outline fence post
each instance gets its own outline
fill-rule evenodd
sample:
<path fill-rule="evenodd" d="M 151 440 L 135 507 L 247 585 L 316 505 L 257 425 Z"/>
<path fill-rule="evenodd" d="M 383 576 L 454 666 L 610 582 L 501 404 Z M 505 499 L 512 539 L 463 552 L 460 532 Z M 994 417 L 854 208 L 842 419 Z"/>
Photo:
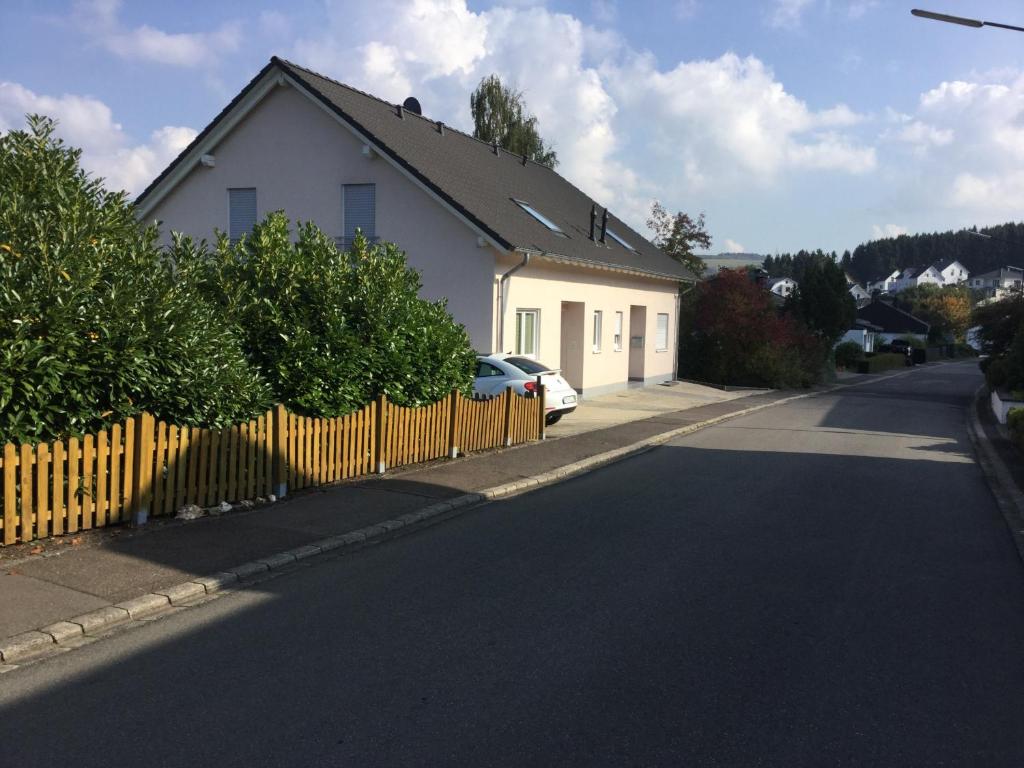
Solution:
<path fill-rule="evenodd" d="M 373 459 L 377 474 L 384 474 L 386 469 L 385 462 L 384 445 L 385 427 L 385 414 L 387 402 L 386 396 L 382 394 L 377 397 L 374 430 L 374 455 Z"/>
<path fill-rule="evenodd" d="M 448 454 L 450 458 L 456 458 L 458 454 L 457 437 L 457 415 L 459 399 L 459 392 L 454 388 L 450 395 L 448 442 Z"/>
<path fill-rule="evenodd" d="M 273 411 L 272 428 L 272 481 L 271 486 L 276 497 L 281 498 L 287 494 L 288 490 L 287 480 L 288 474 L 288 414 L 283 404 L 278 404 Z"/>
<path fill-rule="evenodd" d="M 155 421 L 151 413 L 141 412 L 135 422 L 136 432 L 132 459 L 133 465 L 131 526 L 140 526 L 146 524 L 148 520 L 153 492 L 152 481 L 153 477 Z"/>
<path fill-rule="evenodd" d="M 546 440 L 546 391 L 545 387 L 542 383 L 542 379 L 539 374 L 536 379 L 538 396 L 540 401 L 539 408 L 539 440 Z"/>
<path fill-rule="evenodd" d="M 505 403 L 504 402 L 503 435 L 503 445 L 507 447 L 511 445 L 511 416 L 514 393 L 511 387 L 507 387 L 504 393 Z"/>

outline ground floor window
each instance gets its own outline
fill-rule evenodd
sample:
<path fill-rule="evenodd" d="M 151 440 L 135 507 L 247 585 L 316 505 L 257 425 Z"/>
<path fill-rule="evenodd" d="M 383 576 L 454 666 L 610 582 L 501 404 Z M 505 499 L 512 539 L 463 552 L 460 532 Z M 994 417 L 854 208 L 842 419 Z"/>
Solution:
<path fill-rule="evenodd" d="M 668 338 L 669 316 L 667 313 L 657 313 L 656 338 L 656 351 L 666 351 L 668 348 Z"/>
<path fill-rule="evenodd" d="M 515 355 L 537 356 L 539 323 L 539 310 L 516 310 L 516 326 Z"/>
<path fill-rule="evenodd" d="M 593 352 L 601 352 L 602 324 L 602 311 L 594 311 L 593 318 Z"/>
<path fill-rule="evenodd" d="M 613 347 L 616 352 L 622 351 L 623 318 L 623 312 L 617 311 L 615 314 L 615 321 L 613 341 Z"/>

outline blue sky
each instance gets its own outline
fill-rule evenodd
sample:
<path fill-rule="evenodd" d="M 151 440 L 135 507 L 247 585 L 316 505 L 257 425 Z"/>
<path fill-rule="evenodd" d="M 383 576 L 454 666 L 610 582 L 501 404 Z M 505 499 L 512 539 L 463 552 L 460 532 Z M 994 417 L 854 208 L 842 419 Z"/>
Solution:
<path fill-rule="evenodd" d="M 37 111 L 58 117 L 65 139 L 82 147 L 85 166 L 117 185 L 138 193 L 275 53 L 393 101 L 414 93 L 430 117 L 469 128 L 468 94 L 482 77 L 494 71 L 523 91 L 544 135 L 558 150 L 562 173 L 640 229 L 654 198 L 673 210 L 705 213 L 716 251 L 740 249 L 762 253 L 821 247 L 841 251 L 876 236 L 1021 220 L 1024 207 L 1024 33 L 960 27 L 913 18 L 908 4 L 876 0 L 815 0 L 626 2 L 613 0 L 484 3 L 461 0 L 384 0 L 372 3 L 346 2 L 39 2 L 5 0 L 0 15 L 6 43 L 0 50 L 0 130 L 22 126 L 24 112 Z M 1019 3 L 913 0 L 924 8 L 1024 26 L 1024 6 Z"/>

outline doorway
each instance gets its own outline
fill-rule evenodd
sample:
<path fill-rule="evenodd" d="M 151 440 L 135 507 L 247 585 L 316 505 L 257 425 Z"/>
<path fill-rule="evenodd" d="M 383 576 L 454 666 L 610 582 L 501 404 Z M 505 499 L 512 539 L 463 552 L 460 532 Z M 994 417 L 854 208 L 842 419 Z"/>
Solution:
<path fill-rule="evenodd" d="M 585 308 L 583 302 L 561 302 L 561 335 L 560 358 L 559 366 L 562 372 L 562 377 L 578 392 L 582 392 L 583 370 L 584 335 L 585 331 L 584 322 Z"/>
<path fill-rule="evenodd" d="M 643 382 L 645 375 L 646 313 L 646 306 L 638 305 L 630 305 L 629 332 L 629 353 L 628 374 L 629 380 Z"/>

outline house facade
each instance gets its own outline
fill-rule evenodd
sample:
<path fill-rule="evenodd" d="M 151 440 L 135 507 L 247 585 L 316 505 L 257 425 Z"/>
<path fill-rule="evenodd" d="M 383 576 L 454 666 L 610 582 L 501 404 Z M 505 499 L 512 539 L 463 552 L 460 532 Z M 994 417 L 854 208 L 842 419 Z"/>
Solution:
<path fill-rule="evenodd" d="M 1020 293 L 1024 284 L 1024 269 L 1017 267 L 1008 266 L 969 278 L 968 286 L 981 294 L 985 298 L 1002 298 L 1015 292 Z"/>
<path fill-rule="evenodd" d="M 281 209 L 293 220 L 312 221 L 346 248 L 356 233 L 398 244 L 421 275 L 424 298 L 447 299 L 449 311 L 466 329 L 478 352 L 501 351 L 531 356 L 562 373 L 585 397 L 627 387 L 629 381 L 652 383 L 672 379 L 675 371 L 679 287 L 696 278 L 614 215 L 554 171 L 419 115 L 418 104 L 393 105 L 275 57 L 136 201 L 143 221 L 159 221 L 165 241 L 173 231 L 209 239 L 219 230 L 240 238 L 268 213 Z"/>
<path fill-rule="evenodd" d="M 875 332 L 875 344 L 888 343 L 898 338 L 913 337 L 923 342 L 927 341 L 930 328 L 930 324 L 894 306 L 888 301 L 876 299 L 857 309 L 855 327 L 873 328 Z"/>
<path fill-rule="evenodd" d="M 796 289 L 799 285 L 792 278 L 786 277 L 770 278 L 767 283 L 768 290 L 778 296 L 785 298 L 789 297 Z"/>
<path fill-rule="evenodd" d="M 894 270 L 893 272 L 867 284 L 867 290 L 870 295 L 876 291 L 884 293 L 889 293 L 893 291 L 897 282 L 903 273 L 899 270 Z"/>

